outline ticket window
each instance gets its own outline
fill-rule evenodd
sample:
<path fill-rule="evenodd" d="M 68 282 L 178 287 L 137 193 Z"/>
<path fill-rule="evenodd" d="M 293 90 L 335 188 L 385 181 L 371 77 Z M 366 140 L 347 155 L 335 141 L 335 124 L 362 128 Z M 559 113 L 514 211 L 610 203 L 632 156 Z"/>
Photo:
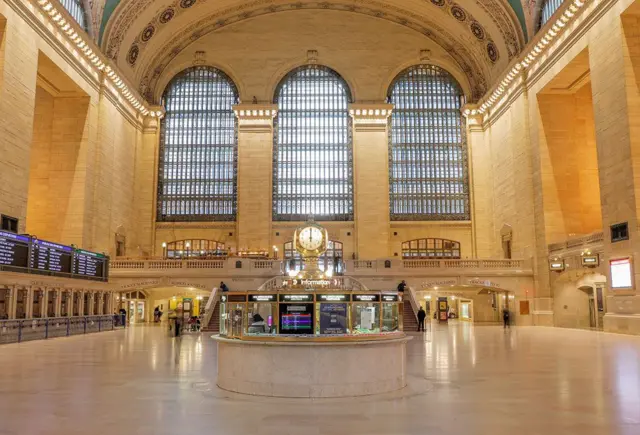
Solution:
<path fill-rule="evenodd" d="M 32 315 L 33 318 L 42 318 L 42 311 L 44 292 L 40 290 L 33 290 Z"/>
<path fill-rule="evenodd" d="M 367 334 L 380 333 L 380 304 L 378 303 L 357 302 L 352 304 L 352 334 Z"/>
<path fill-rule="evenodd" d="M 232 309 L 230 313 L 231 333 L 231 337 L 236 338 L 241 338 L 243 330 L 244 310 L 244 304 L 237 303 L 233 303 Z"/>
<path fill-rule="evenodd" d="M 220 336 L 227 336 L 229 329 L 230 331 L 230 326 L 228 322 L 230 318 L 229 314 L 227 311 L 227 304 L 226 300 L 221 299 L 219 304 L 220 320 Z"/>
<path fill-rule="evenodd" d="M 47 317 L 55 317 L 56 313 L 55 309 L 56 309 L 57 296 L 57 292 L 53 290 L 49 290 L 48 292 L 47 301 Z"/>
<path fill-rule="evenodd" d="M 3 319 L 8 319 L 9 307 L 9 301 L 10 291 L 11 290 L 7 289 L 0 288 L 0 320 Z"/>
<path fill-rule="evenodd" d="M 277 326 L 276 322 L 277 312 L 277 302 L 250 302 L 247 306 L 245 329 L 245 333 L 249 335 L 270 334 L 277 334 Z"/>
<path fill-rule="evenodd" d="M 69 292 L 62 292 L 61 295 L 61 306 L 60 311 L 61 309 L 60 315 L 66 318 L 69 314 L 69 306 L 70 296 Z"/>
<path fill-rule="evenodd" d="M 400 321 L 399 314 L 400 312 L 398 303 L 381 303 L 382 317 L 382 332 L 391 332 L 399 330 Z"/>
<path fill-rule="evenodd" d="M 27 290 L 18 290 L 16 296 L 16 319 L 26 319 L 26 312 Z"/>
<path fill-rule="evenodd" d="M 83 314 L 86 316 L 90 315 L 89 308 L 91 297 L 90 293 L 85 293 L 84 296 L 84 301 Z"/>

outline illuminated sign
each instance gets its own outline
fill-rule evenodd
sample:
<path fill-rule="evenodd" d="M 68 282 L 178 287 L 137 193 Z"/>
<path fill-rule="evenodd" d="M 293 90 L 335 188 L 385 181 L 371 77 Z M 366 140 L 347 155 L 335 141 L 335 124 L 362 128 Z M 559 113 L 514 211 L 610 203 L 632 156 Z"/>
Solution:
<path fill-rule="evenodd" d="M 274 294 L 253 294 L 248 296 L 249 300 L 249 302 L 275 302 L 276 300 L 276 295 Z"/>
<path fill-rule="evenodd" d="M 242 294 L 229 294 L 227 297 L 229 302 L 246 302 L 247 299 L 246 295 Z"/>
<path fill-rule="evenodd" d="M 632 271 L 631 262 L 630 258 L 622 258 L 620 259 L 611 260 L 610 263 L 611 285 L 613 289 L 629 289 L 633 287 L 632 280 Z"/>
<path fill-rule="evenodd" d="M 597 267 L 599 264 L 599 257 L 596 253 L 596 255 L 585 255 L 581 257 L 581 263 L 583 266 L 590 267 Z"/>
<path fill-rule="evenodd" d="M 381 296 L 382 302 L 398 302 L 399 300 L 399 298 L 397 294 L 382 294 Z"/>
<path fill-rule="evenodd" d="M 564 260 L 555 260 L 549 262 L 549 269 L 552 271 L 564 271 L 565 269 L 565 265 Z"/>
<path fill-rule="evenodd" d="M 279 297 L 279 301 L 282 302 L 313 302 L 313 294 L 280 294 Z"/>
<path fill-rule="evenodd" d="M 354 294 L 351 299 L 355 302 L 379 302 L 380 300 L 380 295 L 378 294 Z"/>
<path fill-rule="evenodd" d="M 350 295 L 346 294 L 318 294 L 316 298 L 318 302 L 337 302 L 350 301 Z"/>

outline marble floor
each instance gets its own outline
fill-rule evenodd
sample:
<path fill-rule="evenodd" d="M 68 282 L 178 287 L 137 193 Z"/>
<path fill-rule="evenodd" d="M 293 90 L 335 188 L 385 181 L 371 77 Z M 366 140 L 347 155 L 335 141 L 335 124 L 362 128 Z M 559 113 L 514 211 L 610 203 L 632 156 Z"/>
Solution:
<path fill-rule="evenodd" d="M 640 338 L 586 331 L 546 328 L 515 328 L 506 331 L 496 326 L 475 326 L 465 323 L 446 327 L 435 326 L 424 334 L 416 334 L 408 346 L 409 386 L 402 391 L 381 396 L 344 399 L 301 400 L 262 398 L 229 393 L 216 388 L 216 343 L 206 335 L 187 335 L 180 339 L 169 338 L 162 327 L 134 327 L 127 330 L 19 344 L 0 346 L 0 435 L 107 435 L 249 434 L 308 435 L 343 434 L 391 435 L 396 434 L 523 434 L 640 435 Z"/>

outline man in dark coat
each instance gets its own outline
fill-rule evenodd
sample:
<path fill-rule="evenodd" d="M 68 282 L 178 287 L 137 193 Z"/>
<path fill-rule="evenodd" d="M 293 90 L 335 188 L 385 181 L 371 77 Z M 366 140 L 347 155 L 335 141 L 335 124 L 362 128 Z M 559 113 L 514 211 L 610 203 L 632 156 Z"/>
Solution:
<path fill-rule="evenodd" d="M 420 308 L 417 314 L 418 320 L 418 331 L 425 331 L 425 327 L 424 324 L 426 316 L 426 313 L 423 307 L 420 307 Z"/>

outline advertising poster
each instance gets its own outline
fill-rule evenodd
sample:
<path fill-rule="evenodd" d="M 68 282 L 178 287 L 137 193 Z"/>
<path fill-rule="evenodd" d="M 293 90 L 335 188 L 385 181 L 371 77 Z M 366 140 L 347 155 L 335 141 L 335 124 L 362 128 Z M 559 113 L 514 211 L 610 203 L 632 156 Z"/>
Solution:
<path fill-rule="evenodd" d="M 347 334 L 347 304 L 343 303 L 322 303 L 320 309 L 320 334 Z"/>

